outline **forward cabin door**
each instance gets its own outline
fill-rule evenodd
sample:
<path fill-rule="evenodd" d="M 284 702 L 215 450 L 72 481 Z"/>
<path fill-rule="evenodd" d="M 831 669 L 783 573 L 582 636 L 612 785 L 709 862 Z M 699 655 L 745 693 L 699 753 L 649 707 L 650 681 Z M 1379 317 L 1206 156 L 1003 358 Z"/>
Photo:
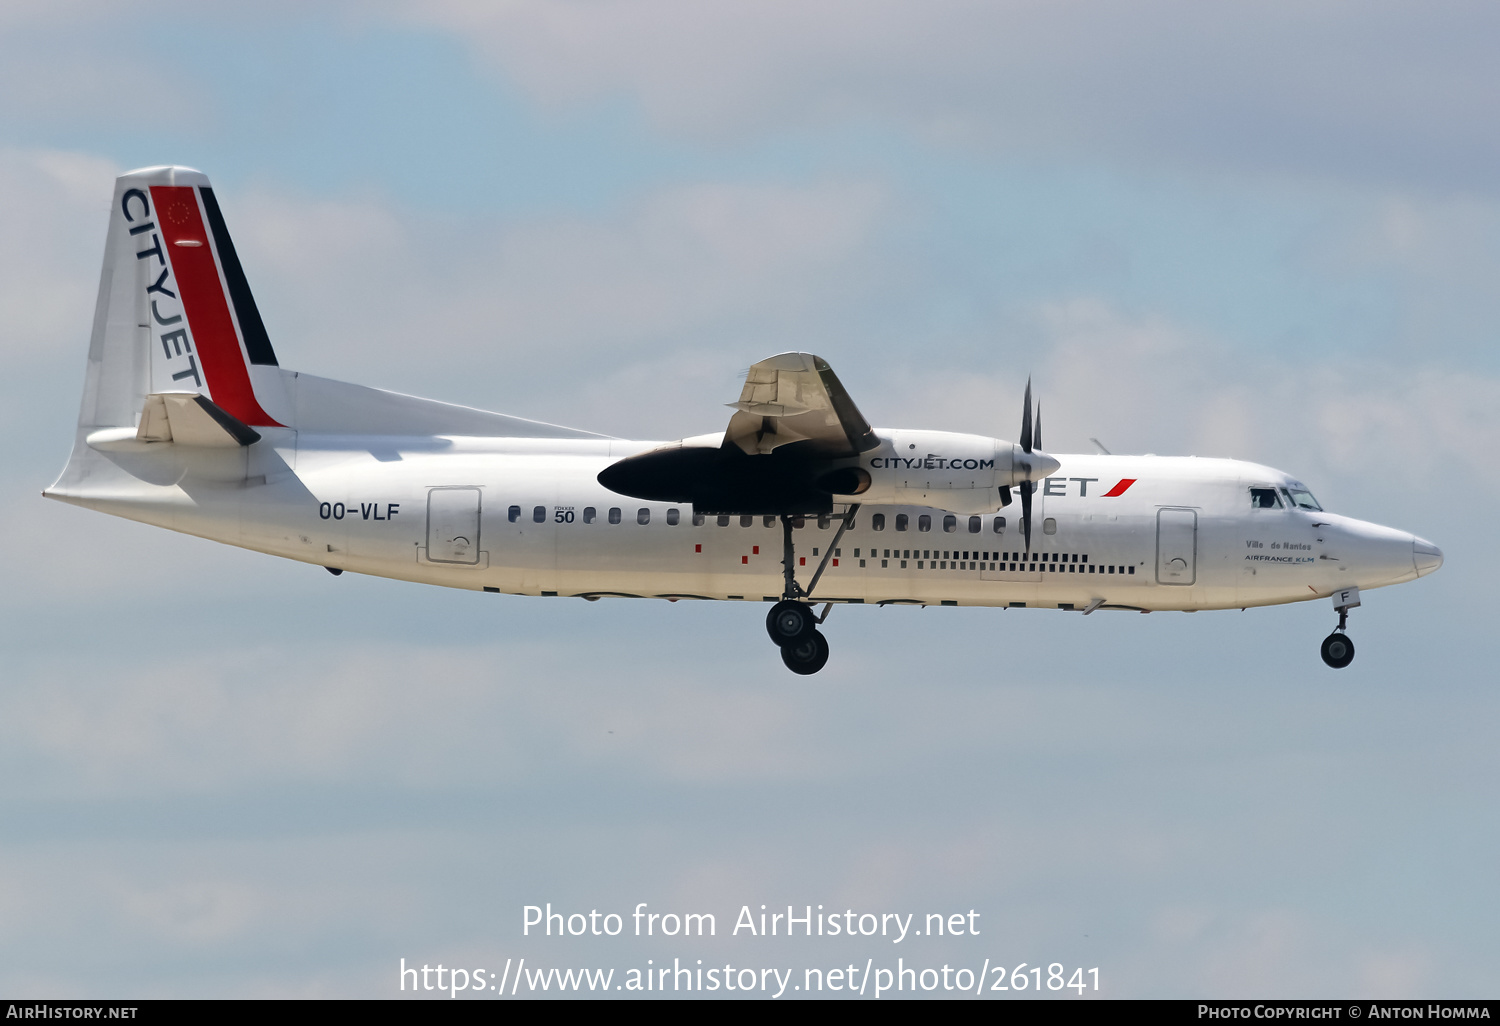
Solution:
<path fill-rule="evenodd" d="M 481 490 L 476 487 L 436 487 L 430 489 L 427 514 L 427 559 L 432 562 L 468 565 L 478 564 L 480 557 Z"/>
<path fill-rule="evenodd" d="M 1158 526 L 1156 580 L 1160 585 L 1193 585 L 1196 580 L 1196 554 L 1197 514 L 1195 510 L 1165 508 L 1158 511 Z"/>

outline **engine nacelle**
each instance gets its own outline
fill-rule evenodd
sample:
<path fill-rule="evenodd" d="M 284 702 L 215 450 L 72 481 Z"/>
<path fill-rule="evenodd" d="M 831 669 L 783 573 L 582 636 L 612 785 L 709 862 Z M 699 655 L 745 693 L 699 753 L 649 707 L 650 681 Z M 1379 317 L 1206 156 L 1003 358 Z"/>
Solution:
<path fill-rule="evenodd" d="M 748 455 L 736 446 L 724 446 L 721 434 L 688 438 L 618 460 L 599 473 L 598 482 L 617 493 L 651 500 L 692 503 L 696 512 L 723 514 L 825 514 L 841 503 L 903 504 L 933 507 L 955 513 L 975 514 L 996 511 L 1009 502 L 1008 489 L 1024 481 L 1039 481 L 1058 468 L 1058 462 L 1043 452 L 1026 453 L 1010 443 L 982 436 L 933 431 L 878 431 L 879 446 L 856 457 L 829 457 L 804 442 L 784 445 L 767 454 Z"/>
<path fill-rule="evenodd" d="M 870 475 L 868 485 L 857 492 L 835 493 L 835 501 L 929 506 L 957 513 L 991 513 L 1003 507 L 1008 500 L 1000 491 L 1027 481 L 1040 481 L 1060 467 L 1055 459 L 1041 452 L 1027 453 L 1008 441 L 982 436 L 940 431 L 875 429 L 881 445 L 859 456 L 857 467 Z"/>

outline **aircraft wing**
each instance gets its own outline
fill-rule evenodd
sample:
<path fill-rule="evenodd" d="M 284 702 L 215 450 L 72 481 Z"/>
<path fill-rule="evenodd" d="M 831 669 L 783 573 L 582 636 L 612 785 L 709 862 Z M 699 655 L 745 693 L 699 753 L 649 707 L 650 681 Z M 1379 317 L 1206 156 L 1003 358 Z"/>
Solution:
<path fill-rule="evenodd" d="M 724 446 L 734 445 L 748 455 L 768 454 L 778 447 L 794 442 L 810 441 L 830 455 L 853 455 L 877 447 L 879 440 L 826 361 L 811 354 L 789 351 L 751 365 L 739 401 L 728 405 L 735 409 L 726 431 Z"/>
<path fill-rule="evenodd" d="M 691 503 L 697 513 L 779 514 L 828 513 L 834 494 L 859 494 L 869 484 L 869 475 L 856 467 L 840 466 L 850 458 L 879 446 L 879 440 L 825 360 L 811 354 L 790 351 L 759 362 L 750 367 L 742 393 L 721 443 L 717 435 L 689 438 L 619 460 L 598 474 L 599 483 L 620 494 L 655 500 Z"/>

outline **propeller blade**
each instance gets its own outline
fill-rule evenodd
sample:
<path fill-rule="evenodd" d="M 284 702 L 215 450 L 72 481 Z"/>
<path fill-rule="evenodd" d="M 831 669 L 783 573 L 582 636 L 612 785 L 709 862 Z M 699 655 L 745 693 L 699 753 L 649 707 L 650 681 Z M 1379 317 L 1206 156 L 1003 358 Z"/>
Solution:
<path fill-rule="evenodd" d="M 1028 377 L 1023 404 L 1023 417 L 1020 438 L 1020 443 L 1022 450 L 1028 453 L 1033 452 L 1031 412 L 1031 381 Z"/>
<path fill-rule="evenodd" d="M 1025 541 L 1026 551 L 1029 555 L 1031 536 L 1031 519 L 1033 483 L 1029 481 L 1025 481 L 1020 484 L 1022 508 L 1022 524 Z"/>
<path fill-rule="evenodd" d="M 1041 404 L 1038 397 L 1036 408 L 1035 424 L 1033 442 L 1036 449 L 1042 449 L 1042 421 Z"/>
<path fill-rule="evenodd" d="M 1002 508 L 1008 507 L 1012 501 L 1012 494 L 1010 486 L 1000 486 L 999 491 Z"/>

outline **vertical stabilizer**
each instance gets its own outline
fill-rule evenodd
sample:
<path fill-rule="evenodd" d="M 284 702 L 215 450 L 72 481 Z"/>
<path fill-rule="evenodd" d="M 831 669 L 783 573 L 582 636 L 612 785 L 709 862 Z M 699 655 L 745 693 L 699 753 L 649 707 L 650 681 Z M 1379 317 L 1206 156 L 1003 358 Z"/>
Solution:
<path fill-rule="evenodd" d="M 91 341 L 80 428 L 135 427 L 148 394 L 195 393 L 208 398 L 239 421 L 252 426 L 283 426 L 290 417 L 277 361 L 207 176 L 192 169 L 166 166 L 136 170 L 117 178 Z"/>
<path fill-rule="evenodd" d="M 162 166 L 131 171 L 116 179 L 88 357 L 84 394 L 70 460 L 46 496 L 113 511 L 163 499 L 155 490 L 186 480 L 241 481 L 273 473 L 274 449 L 290 440 L 288 429 L 324 434 L 419 435 L 477 435 L 535 438 L 602 438 L 591 433 L 284 371 L 280 368 L 214 191 L 204 173 L 186 167 Z"/>
<path fill-rule="evenodd" d="M 88 505 L 107 495 L 137 494 L 143 483 L 158 485 L 178 480 L 188 465 L 165 452 L 186 446 L 244 448 L 260 438 L 263 430 L 295 426 L 287 387 L 208 178 L 194 169 L 166 166 L 131 171 L 116 180 L 88 357 L 84 393 L 72 454 L 60 478 L 43 494 Z M 172 441 L 147 462 L 122 456 L 115 450 L 132 437 L 144 445 Z M 246 461 L 214 467 L 215 474 L 243 475 Z M 209 465 L 197 460 L 199 474 Z"/>

